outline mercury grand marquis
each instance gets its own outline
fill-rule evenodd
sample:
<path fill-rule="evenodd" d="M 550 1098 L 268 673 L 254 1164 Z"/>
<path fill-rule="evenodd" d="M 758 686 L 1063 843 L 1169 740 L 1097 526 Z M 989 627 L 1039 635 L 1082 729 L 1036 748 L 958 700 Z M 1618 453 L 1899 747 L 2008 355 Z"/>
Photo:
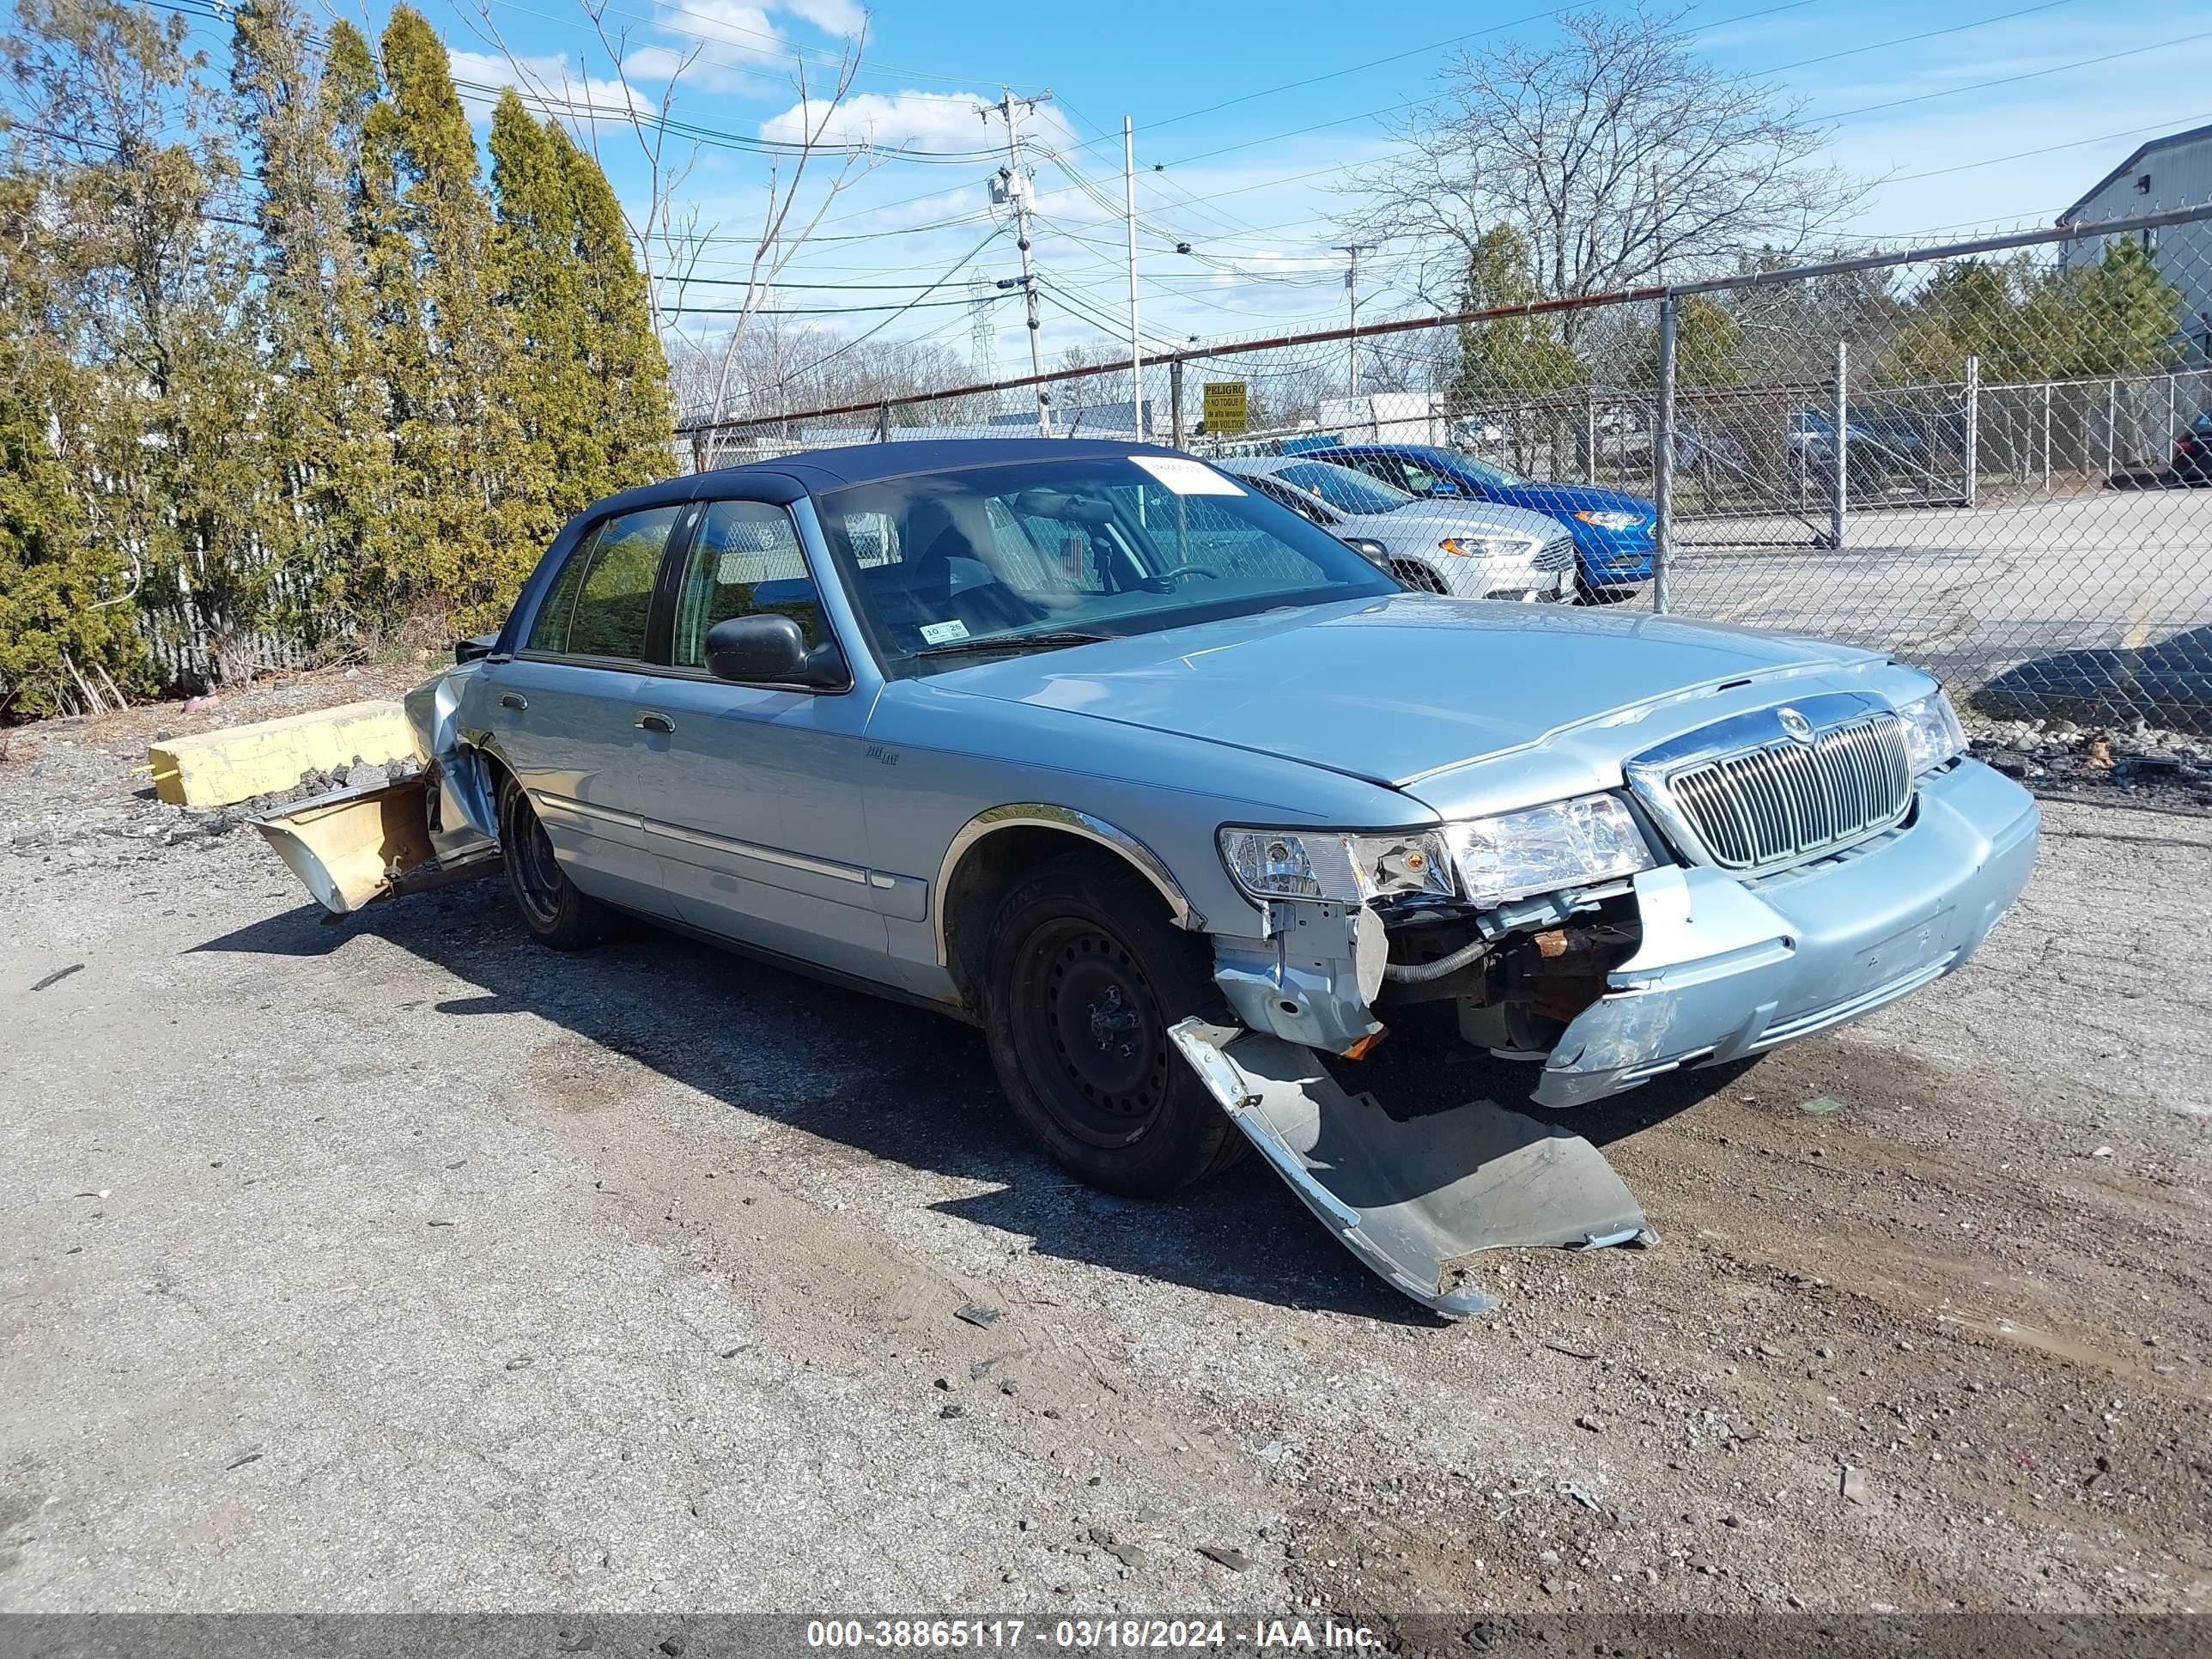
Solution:
<path fill-rule="evenodd" d="M 1464 1277 L 1464 1257 L 1491 1244 L 1650 1243 L 1643 1211 L 1582 1137 L 1491 1103 L 1400 1120 L 1342 1082 L 1390 1028 L 1419 1029 L 1526 1066 L 1537 1109 L 1577 1107 L 1675 1069 L 1738 1060 L 1864 1015 L 1964 964 L 2028 878 L 2039 821 L 2031 796 L 1968 755 L 1954 708 L 1929 675 L 1874 651 L 1666 617 L 1487 602 L 1413 591 L 1303 518 L 1200 459 L 1149 446 L 1077 440 L 891 442 L 772 459 L 653 484 L 596 504 L 559 534 L 500 631 L 409 699 L 431 774 L 434 834 L 495 839 L 524 926 L 550 947 L 584 947 L 623 911 L 976 1024 L 1017 1116 L 1078 1177 L 1123 1195 L 1169 1194 L 1255 1147 L 1346 1245 L 1401 1290 L 1448 1315 L 1492 1305 Z"/>

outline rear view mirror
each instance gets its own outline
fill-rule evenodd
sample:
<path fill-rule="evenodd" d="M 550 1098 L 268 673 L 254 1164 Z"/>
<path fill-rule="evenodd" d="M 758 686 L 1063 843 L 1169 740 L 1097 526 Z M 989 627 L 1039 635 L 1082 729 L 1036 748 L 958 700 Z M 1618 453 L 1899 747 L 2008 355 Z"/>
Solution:
<path fill-rule="evenodd" d="M 705 655 L 708 670 L 718 679 L 743 684 L 803 684 L 811 680 L 810 653 L 799 626 L 789 617 L 769 612 L 731 617 L 714 624 L 706 637 Z"/>

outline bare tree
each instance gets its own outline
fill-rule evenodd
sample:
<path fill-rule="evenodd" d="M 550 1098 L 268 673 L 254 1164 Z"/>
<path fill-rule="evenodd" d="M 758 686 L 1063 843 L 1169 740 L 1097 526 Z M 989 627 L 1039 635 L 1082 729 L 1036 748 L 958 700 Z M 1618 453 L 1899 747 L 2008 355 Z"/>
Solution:
<path fill-rule="evenodd" d="M 1352 234 L 1413 245 L 1419 296 L 1440 307 L 1459 302 L 1481 239 L 1499 226 L 1515 230 L 1528 252 L 1528 278 L 1541 298 L 1587 295 L 1735 262 L 1761 249 L 1799 250 L 1862 201 L 1868 186 L 1819 160 L 1823 137 L 1797 102 L 1768 84 L 1729 75 L 1698 55 L 1678 26 L 1681 14 L 1638 9 L 1624 14 L 1594 10 L 1561 15 L 1559 44 L 1455 52 L 1440 72 L 1440 94 L 1407 117 L 1395 132 L 1409 150 L 1358 172 L 1344 188 L 1357 203 L 1345 222 Z M 1571 343 L 1579 323 L 1570 313 L 1561 331 Z"/>
<path fill-rule="evenodd" d="M 704 398 L 683 404 L 686 412 L 713 421 L 726 414 L 744 337 L 786 267 L 818 228 L 834 200 L 870 171 L 876 151 L 866 141 L 836 142 L 828 135 L 860 70 L 866 31 L 847 41 L 826 88 L 814 86 L 803 53 L 791 54 L 801 131 L 798 139 L 772 147 L 760 229 L 748 239 L 750 252 L 741 292 L 732 299 L 728 283 L 716 278 L 715 331 L 690 331 L 681 322 L 688 293 L 702 283 L 698 263 L 720 231 L 683 194 L 702 148 L 671 119 L 680 83 L 702 58 L 696 43 L 680 52 L 655 45 L 651 52 L 659 92 L 643 90 L 630 26 L 609 27 L 610 0 L 578 0 L 596 33 L 618 95 L 610 108 L 593 97 L 588 72 L 570 82 L 565 61 L 558 76 L 550 76 L 509 45 L 495 20 L 491 0 L 477 0 L 478 33 L 506 59 L 517 82 L 543 111 L 568 118 L 598 161 L 603 125 L 631 135 L 647 185 L 641 205 L 621 196 L 626 224 L 639 256 L 656 317 L 680 348 L 670 356 L 716 363 L 712 374 L 687 376 Z"/>

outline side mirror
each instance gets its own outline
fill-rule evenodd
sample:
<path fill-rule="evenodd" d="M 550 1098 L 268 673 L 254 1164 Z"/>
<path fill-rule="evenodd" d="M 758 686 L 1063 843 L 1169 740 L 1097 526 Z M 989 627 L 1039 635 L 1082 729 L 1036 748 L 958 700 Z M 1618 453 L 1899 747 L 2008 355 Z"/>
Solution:
<path fill-rule="evenodd" d="M 1428 493 L 1431 497 L 1446 498 L 1457 498 L 1462 495 L 1459 488 L 1450 482 L 1440 480 L 1431 484 Z"/>
<path fill-rule="evenodd" d="M 801 684 L 811 678 L 810 653 L 799 625 L 788 617 L 774 613 L 757 613 L 728 618 L 712 626 L 705 641 L 705 658 L 708 669 L 717 679 L 744 684 Z"/>

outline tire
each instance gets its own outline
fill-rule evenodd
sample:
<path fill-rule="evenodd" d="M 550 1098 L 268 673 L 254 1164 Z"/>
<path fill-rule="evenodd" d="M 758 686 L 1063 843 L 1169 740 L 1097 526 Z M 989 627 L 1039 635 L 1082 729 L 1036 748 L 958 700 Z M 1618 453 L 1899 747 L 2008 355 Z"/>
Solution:
<path fill-rule="evenodd" d="M 611 915 L 605 906 L 580 891 L 560 869 L 549 837 L 522 787 L 510 776 L 501 779 L 498 798 L 500 842 L 508 890 L 527 931 L 538 943 L 557 951 L 578 951 L 598 943 L 607 934 Z"/>
<path fill-rule="evenodd" d="M 1153 889 L 1133 872 L 1097 856 L 1078 854 L 1056 860 L 1008 890 L 998 906 L 988 941 L 983 1023 L 993 1063 L 1018 1118 L 1064 1168 L 1088 1184 L 1125 1196 L 1144 1198 L 1171 1194 L 1230 1165 L 1249 1145 L 1174 1046 L 1168 1030 L 1184 1017 L 1229 1018 L 1200 944 L 1172 925 Z"/>
<path fill-rule="evenodd" d="M 1442 594 L 1448 592 L 1446 585 L 1437 574 L 1419 563 L 1407 561 L 1398 561 L 1392 565 L 1393 573 L 1409 588 L 1414 591 Z"/>

